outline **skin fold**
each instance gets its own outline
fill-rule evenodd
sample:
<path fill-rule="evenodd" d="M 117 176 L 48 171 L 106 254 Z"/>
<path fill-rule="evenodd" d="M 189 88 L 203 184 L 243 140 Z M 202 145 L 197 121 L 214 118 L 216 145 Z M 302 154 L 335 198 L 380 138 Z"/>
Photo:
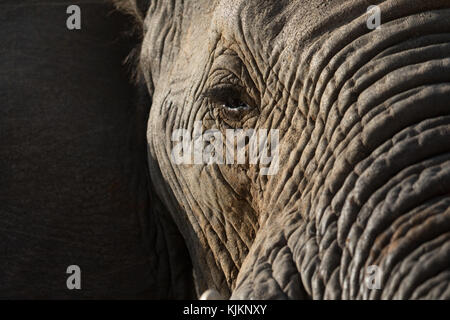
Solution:
<path fill-rule="evenodd" d="M 116 13 L 102 1 L 82 8 L 86 27 L 75 35 L 64 29 L 66 15 L 59 16 L 55 6 L 0 10 L 1 39 L 7 44 L 0 53 L 1 124 L 0 251 L 0 297 L 127 298 L 196 298 L 209 289 L 217 290 L 225 299 L 450 299 L 450 25 L 450 2 L 446 0 L 413 1 L 403 0 L 376 1 L 381 11 L 381 29 L 369 30 L 367 9 L 374 2 L 358 0 L 115 0 Z M 176 129 L 184 129 L 193 136 L 196 121 L 202 123 L 202 130 L 253 129 L 279 130 L 279 170 L 273 175 L 261 175 L 261 164 L 175 164 L 170 155 L 176 144 L 171 137 Z M 76 292 L 65 289 L 67 265 L 81 265 L 85 289 Z M 365 282 L 371 265 L 380 269 L 380 288 L 372 289 Z M 121 62 L 133 51 L 135 79 L 131 84 Z M 124 30 L 134 31 L 135 38 L 121 41 Z"/>

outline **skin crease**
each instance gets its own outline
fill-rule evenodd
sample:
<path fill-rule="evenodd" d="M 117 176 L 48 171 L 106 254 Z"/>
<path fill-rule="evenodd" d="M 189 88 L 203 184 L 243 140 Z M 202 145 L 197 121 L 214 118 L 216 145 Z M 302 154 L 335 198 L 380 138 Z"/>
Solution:
<path fill-rule="evenodd" d="M 449 298 L 450 225 L 449 196 L 449 84 L 450 3 L 446 1 L 413 2 L 398 0 L 379 1 L 383 25 L 381 30 L 368 30 L 366 13 L 371 1 L 189 1 L 174 0 L 125 2 L 142 23 L 142 39 L 139 67 L 152 98 L 147 134 L 151 179 L 185 239 L 193 265 L 197 293 L 210 288 L 217 289 L 224 297 L 266 299 L 368 299 Z M 176 165 L 169 159 L 174 145 L 170 138 L 175 129 L 187 129 L 192 135 L 195 121 L 201 121 L 204 129 L 280 129 L 280 171 L 275 176 L 260 176 L 258 165 Z M 235 88 L 234 98 L 250 104 L 256 112 L 243 115 L 237 121 L 220 112 L 223 102 L 208 98 L 210 91 L 224 81 Z M 372 291 L 365 283 L 366 272 L 373 264 L 381 270 L 381 289 Z"/>

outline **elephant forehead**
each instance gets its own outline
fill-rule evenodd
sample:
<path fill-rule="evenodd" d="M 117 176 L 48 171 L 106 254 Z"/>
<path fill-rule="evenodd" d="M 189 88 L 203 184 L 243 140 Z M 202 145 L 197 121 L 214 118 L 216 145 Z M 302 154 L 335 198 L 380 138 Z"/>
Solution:
<path fill-rule="evenodd" d="M 254 39 L 258 39 L 262 43 L 266 43 L 281 39 L 286 40 L 293 40 L 293 37 L 299 39 L 326 17 L 337 12 L 340 6 L 350 3 L 346 0 L 335 0 L 331 1 L 317 0 L 281 0 L 277 1 L 267 0 L 220 0 L 215 12 L 214 20 L 218 27 L 226 36 L 235 37 L 243 34 Z M 358 0 L 351 3 L 362 2 Z"/>

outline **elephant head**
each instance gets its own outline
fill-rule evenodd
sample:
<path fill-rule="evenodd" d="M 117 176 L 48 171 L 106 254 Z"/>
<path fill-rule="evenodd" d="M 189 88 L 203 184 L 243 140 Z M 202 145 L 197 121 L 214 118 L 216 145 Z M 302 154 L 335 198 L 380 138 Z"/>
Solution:
<path fill-rule="evenodd" d="M 377 9 L 367 11 L 372 2 L 364 0 L 279 0 L 166 0 L 118 1 L 119 5 L 135 16 L 142 38 L 137 69 L 151 98 L 147 132 L 149 170 L 153 187 L 185 239 L 194 271 L 194 281 L 198 292 L 216 288 L 224 297 L 263 299 L 283 298 L 304 299 L 450 298 L 450 3 L 445 0 L 420 1 L 392 0 L 379 1 Z M 205 149 L 185 148 L 180 154 L 177 129 L 201 144 L 217 133 L 225 138 L 228 130 L 242 130 L 244 136 L 241 145 L 246 152 L 245 163 L 205 161 Z M 251 138 L 258 133 L 268 133 L 266 140 L 276 154 L 270 162 L 249 160 L 252 148 Z M 381 14 L 381 26 L 372 29 L 370 21 L 372 12 Z M 210 156 L 226 154 L 230 144 L 217 149 L 215 144 Z M 175 160 L 187 150 L 195 151 L 184 162 Z M 380 283 L 374 288 L 368 280 L 372 273 Z M 240 144 L 232 138 L 231 147 Z"/>
<path fill-rule="evenodd" d="M 80 31 L 66 30 L 66 2 L 29 0 L 18 5 L 16 0 L 4 0 L 0 5 L 0 66 L 0 298 L 111 298 L 191 298 L 211 288 L 219 291 L 222 297 L 241 299 L 383 299 L 450 298 L 450 1 L 380 0 L 375 7 L 367 0 L 108 0 L 132 17 L 133 23 L 100 0 L 81 1 L 83 25 Z M 75 264 L 81 268 L 83 290 L 67 290 L 66 267 Z M 122 61 L 128 53 L 136 75 L 133 83 L 124 75 Z M 136 39 L 119 40 L 119 33 L 136 29 Z"/>

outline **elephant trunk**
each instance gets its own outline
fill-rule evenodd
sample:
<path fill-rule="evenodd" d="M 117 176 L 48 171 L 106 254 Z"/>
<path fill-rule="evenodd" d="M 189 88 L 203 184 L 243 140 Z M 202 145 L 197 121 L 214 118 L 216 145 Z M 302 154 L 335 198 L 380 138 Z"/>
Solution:
<path fill-rule="evenodd" d="M 285 207 L 281 210 L 269 210 L 240 273 L 233 298 L 313 298 L 317 299 L 432 298 L 450 298 L 450 86 L 450 10 L 445 9 L 423 12 L 405 8 L 404 1 L 381 5 L 385 20 L 380 30 L 368 31 L 365 16 L 358 17 L 333 33 L 320 37 L 302 55 L 299 74 L 305 79 L 300 89 L 300 97 L 309 107 L 300 142 L 308 140 L 308 147 L 292 150 L 282 163 L 276 180 L 283 183 L 282 188 L 270 188 L 273 198 Z M 297 185 L 294 191 L 291 183 L 295 181 Z M 289 131 L 283 138 L 288 139 Z"/>

